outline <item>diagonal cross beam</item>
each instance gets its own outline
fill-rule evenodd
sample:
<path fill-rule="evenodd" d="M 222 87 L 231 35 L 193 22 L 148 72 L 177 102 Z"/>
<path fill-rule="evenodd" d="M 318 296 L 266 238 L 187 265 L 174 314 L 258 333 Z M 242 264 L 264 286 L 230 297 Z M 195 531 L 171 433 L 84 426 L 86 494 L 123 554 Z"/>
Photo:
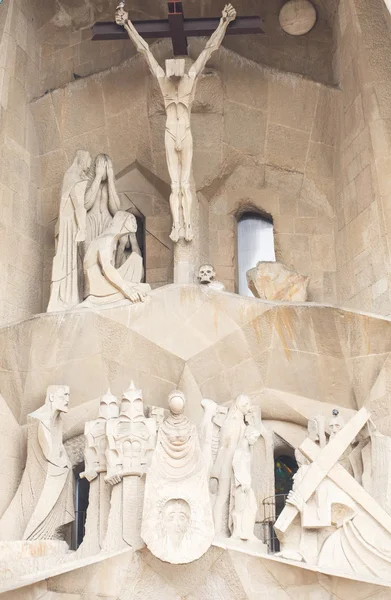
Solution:
<path fill-rule="evenodd" d="M 187 55 L 187 37 L 211 36 L 219 24 L 220 18 L 207 18 L 185 19 L 181 1 L 168 2 L 168 19 L 160 20 L 136 21 L 132 22 L 138 33 L 145 39 L 172 38 L 173 50 L 175 56 Z M 238 17 L 228 26 L 226 35 L 251 34 L 260 34 L 264 33 L 261 27 L 262 23 L 260 17 L 255 16 Z M 93 27 L 92 41 L 128 39 L 128 35 L 122 26 L 118 25 L 114 22 L 97 22 Z"/>

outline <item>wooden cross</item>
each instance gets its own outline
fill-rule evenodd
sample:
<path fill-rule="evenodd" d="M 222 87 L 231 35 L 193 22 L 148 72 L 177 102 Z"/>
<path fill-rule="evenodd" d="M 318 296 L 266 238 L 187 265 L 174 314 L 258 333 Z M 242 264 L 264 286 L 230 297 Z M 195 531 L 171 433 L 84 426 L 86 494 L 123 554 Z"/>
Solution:
<path fill-rule="evenodd" d="M 187 55 L 188 37 L 211 36 L 219 24 L 219 18 L 208 18 L 184 19 L 182 1 L 168 1 L 168 19 L 163 20 L 131 21 L 142 38 L 172 38 L 173 52 L 175 56 Z M 257 16 L 250 16 L 246 17 L 237 17 L 228 27 L 226 35 L 251 34 L 259 34 L 264 33 L 261 27 L 261 19 Z M 113 40 L 128 39 L 128 35 L 125 29 L 114 22 L 97 22 L 93 27 L 93 33 L 92 40 Z"/>

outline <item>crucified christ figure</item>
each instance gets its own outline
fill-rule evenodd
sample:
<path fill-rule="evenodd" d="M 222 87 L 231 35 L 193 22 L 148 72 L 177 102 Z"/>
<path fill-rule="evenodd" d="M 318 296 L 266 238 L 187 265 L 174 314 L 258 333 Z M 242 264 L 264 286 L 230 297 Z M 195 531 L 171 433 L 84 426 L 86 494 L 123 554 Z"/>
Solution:
<path fill-rule="evenodd" d="M 140 53 L 144 56 L 153 75 L 157 78 L 164 100 L 167 119 L 166 123 L 165 140 L 166 156 L 171 182 L 170 206 L 173 219 L 173 227 L 170 237 L 175 242 L 179 241 L 180 227 L 180 209 L 182 205 L 183 215 L 185 240 L 189 242 L 193 239 L 193 234 L 191 222 L 191 213 L 194 191 L 192 187 L 192 175 L 193 141 L 190 122 L 192 105 L 194 98 L 198 79 L 212 54 L 219 48 L 224 38 L 229 23 L 236 19 L 236 12 L 231 4 L 226 5 L 223 11 L 219 26 L 208 41 L 204 50 L 190 68 L 188 73 L 185 72 L 185 59 L 171 59 L 165 61 L 166 71 L 162 68 L 154 57 L 147 43 L 139 34 L 129 19 L 128 14 L 124 9 L 124 2 L 120 2 L 115 15 L 116 23 L 125 27 L 126 31 Z"/>

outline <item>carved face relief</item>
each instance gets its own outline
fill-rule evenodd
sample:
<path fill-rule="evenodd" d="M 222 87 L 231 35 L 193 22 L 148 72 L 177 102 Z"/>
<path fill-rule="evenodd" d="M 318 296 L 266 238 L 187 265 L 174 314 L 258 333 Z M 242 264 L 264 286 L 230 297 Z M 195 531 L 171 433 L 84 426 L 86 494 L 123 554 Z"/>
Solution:
<path fill-rule="evenodd" d="M 344 424 L 344 420 L 340 417 L 335 417 L 330 420 L 329 425 L 330 437 L 335 437 L 339 431 L 343 428 Z"/>
<path fill-rule="evenodd" d="M 238 396 L 235 402 L 237 406 L 243 414 L 245 416 L 250 413 L 252 409 L 249 397 L 244 395 L 239 395 L 241 396 Z"/>
<path fill-rule="evenodd" d="M 51 399 L 53 410 L 57 410 L 61 412 L 68 412 L 68 408 L 70 393 L 69 386 L 59 386 L 56 391 L 52 394 Z"/>
<path fill-rule="evenodd" d="M 199 269 L 198 279 L 201 284 L 208 284 L 212 282 L 215 278 L 216 274 L 214 267 L 211 265 L 202 265 Z"/>
<path fill-rule="evenodd" d="M 184 499 L 172 499 L 167 502 L 163 508 L 162 515 L 167 535 L 170 539 L 174 546 L 179 546 L 181 543 L 186 533 L 190 523 L 191 510 L 189 505 Z"/>

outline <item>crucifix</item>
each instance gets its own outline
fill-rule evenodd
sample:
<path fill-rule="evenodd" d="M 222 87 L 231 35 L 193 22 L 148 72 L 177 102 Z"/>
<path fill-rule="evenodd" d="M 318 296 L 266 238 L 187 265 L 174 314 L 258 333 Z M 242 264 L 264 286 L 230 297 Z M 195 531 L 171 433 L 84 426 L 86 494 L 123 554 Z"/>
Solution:
<path fill-rule="evenodd" d="M 206 19 L 184 20 L 181 2 L 169 2 L 169 17 L 167 21 L 131 22 L 125 8 L 125 2 L 121 1 L 116 11 L 115 18 L 116 23 L 99 23 L 94 26 L 94 39 L 118 39 L 127 34 L 147 63 L 150 71 L 157 81 L 163 97 L 166 114 L 165 141 L 166 157 L 171 183 L 170 205 L 173 221 L 173 225 L 170 237 L 177 246 L 193 241 L 194 234 L 191 216 L 197 200 L 192 168 L 193 156 L 193 140 L 190 121 L 192 106 L 198 81 L 211 55 L 220 47 L 225 35 L 230 29 L 234 33 L 254 32 L 261 33 L 259 17 L 246 17 L 236 20 L 236 12 L 230 3 L 224 7 L 220 20 Z M 165 71 L 157 61 L 144 37 L 172 36 L 174 55 L 187 54 L 187 35 L 204 35 L 210 32 L 213 32 L 203 51 L 186 72 L 186 63 L 184 58 L 176 58 L 165 61 Z M 179 282 L 190 282 L 198 265 L 191 264 L 191 258 L 188 251 L 180 252 L 179 247 L 174 257 L 174 265 L 179 265 L 177 274 L 174 266 L 174 281 Z"/>
<path fill-rule="evenodd" d="M 187 55 L 188 37 L 210 36 L 217 29 L 219 22 L 219 18 L 202 18 L 190 19 L 184 18 L 183 1 L 168 1 L 168 19 L 154 20 L 132 21 L 133 25 L 138 33 L 145 39 L 171 38 L 174 56 L 182 56 Z M 264 33 L 261 27 L 261 20 L 259 16 L 245 16 L 236 18 L 227 28 L 226 35 L 251 34 L 260 34 Z M 123 27 L 113 22 L 97 22 L 93 27 L 92 41 L 127 39 L 127 34 Z M 124 6 L 120 3 L 119 7 Z"/>

